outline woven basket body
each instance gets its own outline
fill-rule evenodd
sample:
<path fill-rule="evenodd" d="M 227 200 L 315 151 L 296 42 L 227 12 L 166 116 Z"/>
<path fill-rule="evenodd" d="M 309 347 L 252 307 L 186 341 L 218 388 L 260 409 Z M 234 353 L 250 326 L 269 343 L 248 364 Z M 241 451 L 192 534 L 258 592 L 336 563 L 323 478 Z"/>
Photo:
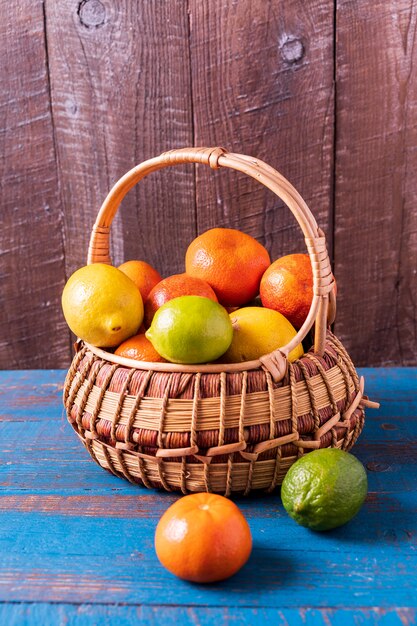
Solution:
<path fill-rule="evenodd" d="M 156 364 L 131 361 L 80 342 L 65 382 L 64 401 L 69 421 L 95 461 L 105 469 L 134 483 L 184 492 L 212 491 L 229 495 L 234 492 L 247 493 L 256 489 L 272 490 L 281 483 L 289 467 L 301 455 L 316 448 L 335 447 L 349 450 L 361 432 L 364 422 L 364 406 L 369 403 L 364 393 L 364 380 L 360 379 L 344 347 L 328 328 L 335 314 L 334 283 L 323 235 L 300 196 L 282 176 L 262 162 L 216 148 L 172 151 L 138 166 L 119 181 L 110 193 L 99 214 L 91 238 L 88 262 L 110 262 L 108 241 L 110 224 L 122 199 L 129 189 L 148 173 L 175 163 L 200 162 L 215 168 L 225 166 L 242 171 L 255 178 L 282 198 L 294 213 L 304 233 L 313 268 L 314 296 L 309 316 L 294 341 L 259 360 L 240 364 L 188 366 L 163 363 Z M 287 361 L 288 353 L 307 336 L 314 323 L 314 344 L 302 358 L 292 364 Z"/>

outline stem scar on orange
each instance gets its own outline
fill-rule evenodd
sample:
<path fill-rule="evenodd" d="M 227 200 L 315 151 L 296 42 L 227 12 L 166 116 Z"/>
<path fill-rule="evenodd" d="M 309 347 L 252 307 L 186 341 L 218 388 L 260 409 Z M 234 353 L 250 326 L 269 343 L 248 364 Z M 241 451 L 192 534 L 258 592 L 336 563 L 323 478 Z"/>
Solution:
<path fill-rule="evenodd" d="M 155 538 L 155 547 L 158 558 L 163 566 L 178 577 L 192 582 L 207 583 L 223 580 L 235 574 L 248 560 L 252 547 L 252 540 L 249 526 L 245 518 L 237 506 L 225 497 L 209 493 L 196 493 L 177 500 L 162 516 L 156 529 Z"/>
<path fill-rule="evenodd" d="M 187 274 L 203 279 L 212 287 L 216 294 L 220 304 L 224 306 L 239 306 L 248 302 L 258 294 L 261 277 L 270 264 L 270 258 L 268 252 L 256 239 L 238 230 L 225 228 L 214 228 L 205 232 L 192 241 L 187 250 L 185 261 Z"/>

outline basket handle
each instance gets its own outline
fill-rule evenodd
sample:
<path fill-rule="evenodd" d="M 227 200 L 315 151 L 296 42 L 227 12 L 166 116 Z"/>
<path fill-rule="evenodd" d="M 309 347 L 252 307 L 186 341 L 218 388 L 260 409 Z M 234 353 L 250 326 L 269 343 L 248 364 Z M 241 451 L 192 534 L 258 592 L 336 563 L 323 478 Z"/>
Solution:
<path fill-rule="evenodd" d="M 333 321 L 335 312 L 334 280 L 327 251 L 324 233 L 318 227 L 314 217 L 303 199 L 295 189 L 279 172 L 260 160 L 247 156 L 228 152 L 223 148 L 191 148 L 171 150 L 138 165 L 125 174 L 113 187 L 107 196 L 99 212 L 91 234 L 87 264 L 99 262 L 110 264 L 109 245 L 110 226 L 124 196 L 143 178 L 153 172 L 168 166 L 187 163 L 200 163 L 208 165 L 212 168 L 226 167 L 246 174 L 275 193 L 290 209 L 297 221 L 304 235 L 313 270 L 313 298 L 307 318 L 293 339 L 286 345 L 259 359 L 276 381 L 282 379 L 287 369 L 287 359 L 289 352 L 301 343 L 315 322 L 315 352 L 320 355 L 324 353 L 327 323 Z M 329 297 L 331 306 L 329 316 Z"/>

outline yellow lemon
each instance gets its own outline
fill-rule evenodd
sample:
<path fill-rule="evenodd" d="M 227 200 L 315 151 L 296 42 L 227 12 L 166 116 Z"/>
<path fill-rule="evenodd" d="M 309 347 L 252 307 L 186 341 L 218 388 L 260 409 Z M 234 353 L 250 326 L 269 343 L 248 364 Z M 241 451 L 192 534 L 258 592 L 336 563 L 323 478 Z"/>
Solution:
<path fill-rule="evenodd" d="M 100 263 L 96 263 L 78 269 L 69 279 L 66 284 L 62 296 L 62 306 L 65 318 L 72 332 L 85 341 L 97 347 L 112 347 L 117 346 L 123 341 L 136 333 L 143 319 L 144 311 L 142 298 L 138 287 L 122 271 L 110 265 Z"/>
<path fill-rule="evenodd" d="M 296 331 L 290 322 L 279 312 L 267 308 L 257 307 L 244 307 L 233 312 L 229 315 L 233 326 L 233 337 L 231 345 L 223 356 L 221 360 L 229 363 L 255 360 L 262 356 L 271 352 L 277 348 L 284 346 L 296 335 Z M 294 361 L 303 355 L 303 349 L 301 343 L 289 353 L 289 360 Z"/>

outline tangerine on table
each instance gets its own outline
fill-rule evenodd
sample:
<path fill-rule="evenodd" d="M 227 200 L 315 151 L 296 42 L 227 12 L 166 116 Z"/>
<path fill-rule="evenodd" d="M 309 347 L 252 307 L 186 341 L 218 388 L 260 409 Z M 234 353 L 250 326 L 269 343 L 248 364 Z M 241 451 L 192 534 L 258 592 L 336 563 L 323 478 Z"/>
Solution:
<path fill-rule="evenodd" d="M 181 296 L 189 295 L 193 295 L 205 297 L 217 302 L 217 297 L 213 290 L 207 282 L 199 278 L 192 277 L 185 273 L 182 273 L 169 276 L 156 285 L 149 294 L 145 306 L 145 324 L 148 328 L 152 321 L 154 315 L 159 308 L 168 301 Z"/>
<path fill-rule="evenodd" d="M 259 285 L 262 276 L 270 264 L 270 258 L 266 249 L 254 238 L 238 230 L 225 228 L 214 228 L 198 236 L 189 246 L 186 253 L 186 271 L 189 275 L 203 279 L 209 283 L 215 292 L 220 303 L 225 306 L 237 306 L 247 303 L 259 293 Z"/>
<path fill-rule="evenodd" d="M 155 285 L 161 281 L 162 279 L 161 275 L 150 265 L 147 262 L 139 260 L 131 260 L 120 265 L 118 269 L 127 275 L 137 286 L 144 302 Z"/>
<path fill-rule="evenodd" d="M 135 360 L 150 362 L 167 362 L 155 349 L 152 344 L 144 334 L 138 334 L 124 341 L 115 351 L 116 355 Z"/>
<path fill-rule="evenodd" d="M 263 306 L 277 311 L 286 317 L 297 330 L 301 327 L 308 315 L 313 296 L 313 276 L 311 262 L 308 254 L 290 254 L 273 262 L 263 275 L 260 285 L 260 295 Z"/>
<path fill-rule="evenodd" d="M 252 547 L 252 540 L 249 525 L 238 507 L 228 499 L 219 495 L 208 493 L 197 493 L 180 498 L 163 514 L 156 529 L 155 538 L 155 547 L 158 558 L 164 567 L 180 578 L 193 582 L 208 583 L 226 579 L 236 573 L 248 560 Z"/>

